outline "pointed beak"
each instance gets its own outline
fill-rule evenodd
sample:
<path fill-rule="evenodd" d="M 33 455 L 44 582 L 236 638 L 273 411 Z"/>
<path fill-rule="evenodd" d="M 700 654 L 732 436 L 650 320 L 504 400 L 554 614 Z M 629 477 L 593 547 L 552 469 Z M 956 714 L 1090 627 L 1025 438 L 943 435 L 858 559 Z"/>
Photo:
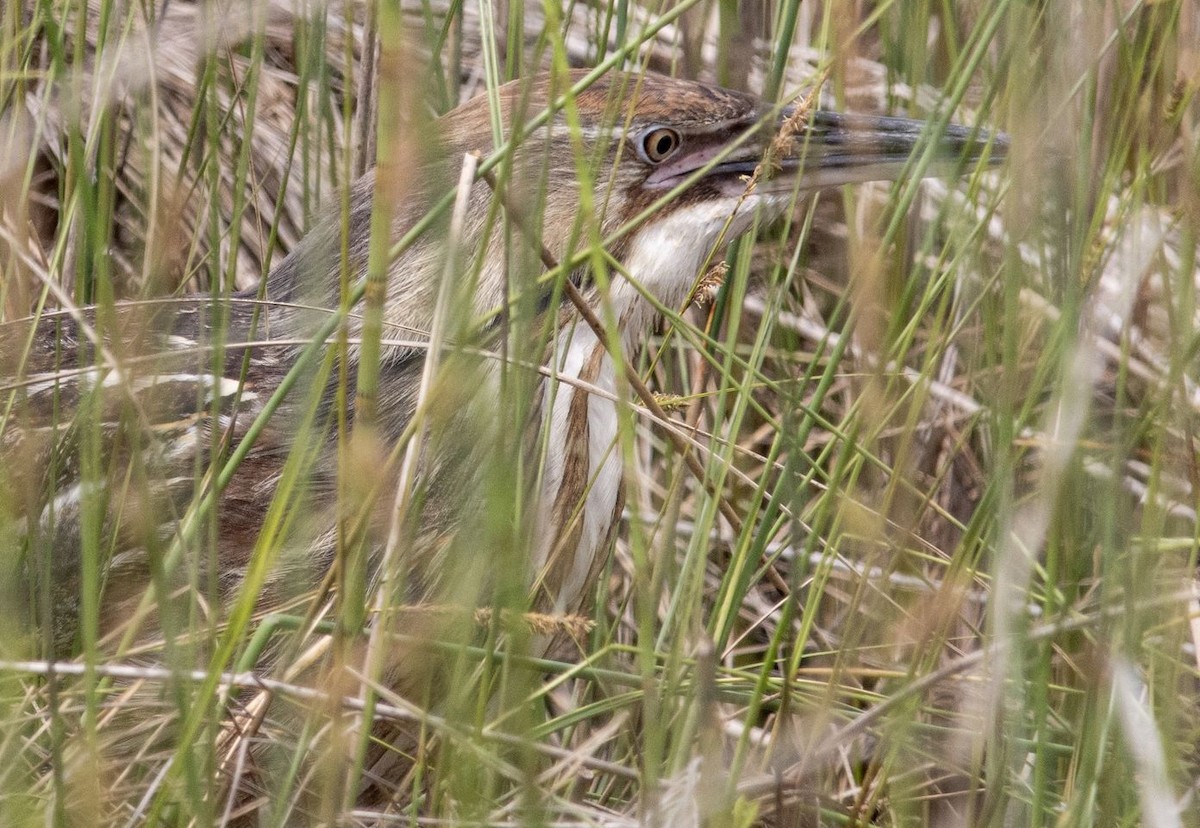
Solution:
<path fill-rule="evenodd" d="M 996 166 L 1006 158 L 1009 144 L 1006 134 L 952 124 L 938 130 L 932 122 L 881 116 L 854 115 L 818 110 L 812 113 L 807 124 L 796 135 L 787 152 L 775 160 L 781 177 L 793 186 L 798 175 L 802 190 L 872 181 L 891 180 L 918 175 L 922 177 L 954 177 L 981 164 Z M 781 113 L 780 129 L 784 129 L 794 110 L 789 107 Z"/>
<path fill-rule="evenodd" d="M 997 166 L 1007 157 L 1009 141 L 1004 133 L 950 124 L 938 131 L 932 122 L 892 117 L 844 114 L 816 109 L 790 141 L 781 147 L 778 138 L 770 151 L 774 170 L 759 188 L 777 192 L 796 188 L 808 190 L 862 182 L 891 180 L 918 175 L 922 177 L 954 177 L 978 165 Z M 710 172 L 720 177 L 750 175 L 763 159 L 761 144 L 754 159 L 747 157 L 748 147 L 736 157 L 717 164 Z M 795 111 L 790 106 L 782 111 L 774 135 L 782 135 Z"/>

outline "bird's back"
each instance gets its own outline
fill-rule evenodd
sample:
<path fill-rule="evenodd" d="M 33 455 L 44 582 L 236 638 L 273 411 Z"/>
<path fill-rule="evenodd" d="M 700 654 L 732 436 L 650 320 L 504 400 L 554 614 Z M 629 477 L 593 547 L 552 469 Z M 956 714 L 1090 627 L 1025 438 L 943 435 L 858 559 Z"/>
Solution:
<path fill-rule="evenodd" d="M 288 364 L 288 347 L 241 347 L 252 335 L 249 306 L 239 301 L 220 306 L 205 298 L 156 302 L 120 303 L 104 312 L 91 307 L 77 314 L 49 313 L 34 322 L 13 322 L 0 328 L 0 351 L 13 363 L 3 366 L 8 391 L 2 444 L 5 494 L 27 544 L 26 569 L 35 603 L 34 620 L 53 625 L 56 651 L 69 653 L 78 628 L 84 555 L 96 556 L 104 589 L 102 628 L 115 628 L 149 585 L 154 562 L 171 548 L 187 510 L 212 483 L 212 473 L 252 426 Z M 253 548 L 262 515 L 263 496 L 286 460 L 287 406 L 267 428 L 218 500 L 215 569 L 203 557 L 193 558 L 164 584 L 175 589 L 194 579 L 227 588 Z"/>

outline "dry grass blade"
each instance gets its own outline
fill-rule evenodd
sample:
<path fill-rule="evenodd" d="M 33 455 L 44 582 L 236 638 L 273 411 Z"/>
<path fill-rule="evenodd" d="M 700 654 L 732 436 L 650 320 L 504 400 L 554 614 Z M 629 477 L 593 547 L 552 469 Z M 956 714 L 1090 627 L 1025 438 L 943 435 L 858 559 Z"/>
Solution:
<path fill-rule="evenodd" d="M 1200 773 L 1197 564 L 1200 560 L 1200 209 L 1200 2 L 1133 3 L 1087 15 L 1071 5 L 882 3 L 849 10 L 802 3 L 399 3 L 190 2 L 144 6 L 50 0 L 9 4 L 0 20 L 0 549 L 0 824 L 443 825 L 1194 824 L 1200 809 L 1189 792 Z M 602 131 L 629 128 L 613 157 L 639 158 L 665 120 L 637 122 L 613 92 L 606 119 L 586 119 L 612 74 L 562 74 L 599 65 L 628 70 L 635 97 L 649 70 L 762 94 L 768 119 L 804 90 L 754 158 L 712 151 L 705 163 L 743 165 L 717 241 L 677 297 L 629 265 L 649 218 L 686 213 L 688 189 L 625 209 L 629 186 L 593 142 Z M 907 181 L 793 194 L 772 221 L 750 209 L 819 135 L 809 128 L 826 109 L 929 118 Z M 964 166 L 944 181 L 912 181 L 951 122 L 1011 138 L 1008 162 Z M 575 570 L 560 563 L 602 500 L 616 551 L 579 603 L 546 600 Z M 253 288 L 315 229 L 332 262 L 326 294 L 253 295 Z M 537 421 L 597 424 L 591 410 L 614 412 L 610 432 L 585 432 L 584 457 L 557 461 Z M 470 140 L 411 126 L 479 100 Z M 388 267 L 420 259 L 435 278 L 397 294 Z M 395 204 L 356 211 L 378 160 Z M 637 295 L 645 333 L 631 348 L 617 298 Z M 533 86 L 498 87 L 551 70 L 561 81 L 542 106 Z M 236 571 L 218 565 L 231 526 L 244 528 Z M 821 147 L 831 169 L 864 146 Z M 591 367 L 570 348 L 586 339 L 601 346 Z M 542 486 L 579 494 L 538 506 Z M 375 284 L 353 283 L 373 255 Z M 548 513 L 563 532 L 540 537 Z"/>

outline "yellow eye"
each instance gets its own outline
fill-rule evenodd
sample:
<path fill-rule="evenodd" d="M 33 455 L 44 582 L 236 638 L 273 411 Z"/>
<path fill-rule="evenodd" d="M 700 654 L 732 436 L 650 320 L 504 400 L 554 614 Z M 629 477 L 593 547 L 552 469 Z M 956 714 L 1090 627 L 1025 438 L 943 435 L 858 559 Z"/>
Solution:
<path fill-rule="evenodd" d="M 644 159 L 652 163 L 660 163 L 675 153 L 681 145 L 681 136 L 675 130 L 664 127 L 658 127 L 651 130 L 643 135 L 640 148 Z"/>

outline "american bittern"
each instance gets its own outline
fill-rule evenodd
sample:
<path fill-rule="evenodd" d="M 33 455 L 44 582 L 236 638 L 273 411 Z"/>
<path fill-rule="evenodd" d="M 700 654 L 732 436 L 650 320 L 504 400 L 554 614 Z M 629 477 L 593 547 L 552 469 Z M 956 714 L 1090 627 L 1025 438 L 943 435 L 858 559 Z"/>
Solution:
<path fill-rule="evenodd" d="M 388 263 L 375 425 L 387 448 L 415 434 L 429 443 L 416 466 L 424 496 L 410 499 L 400 542 L 409 598 L 454 592 L 446 582 L 447 550 L 465 522 L 490 432 L 485 415 L 498 405 L 497 369 L 444 361 L 441 373 L 462 372 L 450 387 L 418 399 L 440 296 L 471 312 L 436 347 L 462 337 L 498 351 L 511 315 L 526 309 L 526 331 L 545 330 L 541 375 L 532 372 L 526 448 L 538 457 L 527 507 L 528 567 L 523 576 L 540 608 L 572 611 L 584 603 L 621 517 L 623 460 L 617 449 L 622 364 L 609 351 L 635 352 L 656 323 L 656 305 L 684 306 L 712 253 L 761 218 L 781 214 L 801 190 L 900 176 L 919 147 L 930 160 L 921 174 L 945 174 L 1004 156 L 1004 139 L 954 125 L 935 133 L 918 121 L 774 108 L 752 95 L 655 75 L 610 74 L 570 98 L 575 124 L 554 106 L 576 75 L 514 82 L 498 89 L 499 120 L 511 142 L 505 194 L 494 179 L 470 182 L 448 269 L 445 224 L 419 235 Z M 270 518 L 282 556 L 262 578 L 260 606 L 270 606 L 319 583 L 343 550 L 359 543 L 372 573 L 386 538 L 400 455 L 378 464 L 382 483 L 358 522 L 333 506 L 339 485 L 339 423 L 356 404 L 350 395 L 359 367 L 362 316 L 347 316 L 344 370 L 306 372 L 319 402 L 310 406 L 301 381 L 273 412 L 264 408 L 321 324 L 368 268 L 373 182 L 370 174 L 352 186 L 346 223 L 332 211 L 266 279 L 264 304 L 251 291 L 223 304 L 202 300 L 117 305 L 113 312 L 44 314 L 35 326 L 7 325 L 0 343 L 12 406 L 2 442 L 8 501 L 18 504 L 30 547 L 36 620 L 52 629 L 54 649 L 70 651 L 79 629 L 81 554 L 105 562 L 99 630 L 117 630 L 153 579 L 160 604 L 174 589 L 198 588 L 224 601 L 262 559 L 254 552 L 281 481 L 303 480 L 288 518 Z M 390 229 L 393 241 L 409 233 L 446 194 L 465 154 L 493 152 L 491 104 L 484 95 L 438 119 L 440 148 L 409 175 Z M 575 255 L 590 239 L 608 239 L 611 281 L 592 278 L 601 257 Z M 442 411 L 442 438 L 414 426 L 418 404 Z M 579 318 L 580 296 L 619 334 L 605 338 Z M 188 508 L 219 489 L 210 521 L 188 526 Z M 549 108 L 554 114 L 523 136 L 522 118 Z M 568 263 L 566 280 L 541 278 L 543 267 Z M 439 290 L 444 274 L 471 273 L 449 292 Z M 297 421 L 314 444 L 296 446 Z M 457 435 L 466 445 L 448 450 L 446 434 Z M 537 266 L 533 273 L 513 272 L 523 262 Z"/>

